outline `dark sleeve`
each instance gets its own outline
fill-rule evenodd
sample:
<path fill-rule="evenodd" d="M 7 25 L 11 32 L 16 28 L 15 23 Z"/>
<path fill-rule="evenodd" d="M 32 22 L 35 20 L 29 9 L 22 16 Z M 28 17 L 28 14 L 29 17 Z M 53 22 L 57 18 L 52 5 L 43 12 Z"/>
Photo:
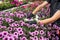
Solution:
<path fill-rule="evenodd" d="M 57 10 L 60 10 L 60 3 L 58 3 L 57 8 Z"/>
<path fill-rule="evenodd" d="M 51 0 L 45 0 L 49 3 L 51 3 Z"/>

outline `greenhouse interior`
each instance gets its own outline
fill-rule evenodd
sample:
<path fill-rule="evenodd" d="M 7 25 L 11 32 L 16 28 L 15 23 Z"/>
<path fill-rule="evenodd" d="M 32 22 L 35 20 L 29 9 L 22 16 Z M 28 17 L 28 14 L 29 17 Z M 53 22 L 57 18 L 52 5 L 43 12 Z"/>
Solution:
<path fill-rule="evenodd" d="M 55 1 L 51 0 L 0 0 L 0 40 L 60 40 L 60 25 L 59 27 L 60 23 L 60 17 L 59 19 L 60 13 L 59 15 L 60 11 L 60 1 L 53 0 Z M 57 22 L 54 21 L 58 20 L 57 21 Z M 55 9 L 56 6 L 56 11 Z M 56 4 L 58 5 L 55 5 Z"/>

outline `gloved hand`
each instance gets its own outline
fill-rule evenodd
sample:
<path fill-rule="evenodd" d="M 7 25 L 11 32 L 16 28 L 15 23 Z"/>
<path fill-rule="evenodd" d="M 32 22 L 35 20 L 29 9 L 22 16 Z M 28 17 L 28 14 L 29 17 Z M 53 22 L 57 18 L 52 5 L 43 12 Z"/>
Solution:
<path fill-rule="evenodd" d="M 34 21 L 27 21 L 24 23 L 29 23 L 30 25 L 35 24 L 37 24 L 37 21 L 33 20 Z"/>
<path fill-rule="evenodd" d="M 28 12 L 27 14 L 27 18 L 31 18 L 36 16 L 33 14 L 31 13 L 33 12 Z"/>

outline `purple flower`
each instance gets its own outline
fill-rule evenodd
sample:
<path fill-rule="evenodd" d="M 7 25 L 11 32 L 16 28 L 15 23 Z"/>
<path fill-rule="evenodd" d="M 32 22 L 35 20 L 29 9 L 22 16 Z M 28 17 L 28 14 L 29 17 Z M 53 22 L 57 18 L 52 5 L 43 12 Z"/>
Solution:
<path fill-rule="evenodd" d="M 14 38 L 18 39 L 18 35 L 13 35 Z"/>
<path fill-rule="evenodd" d="M 44 38 L 44 40 L 49 40 L 49 38 Z"/>
<path fill-rule="evenodd" d="M 0 21 L 3 21 L 5 19 L 2 17 L 0 17 Z"/>
<path fill-rule="evenodd" d="M 0 32 L 0 38 L 4 37 L 3 36 L 2 32 Z"/>
<path fill-rule="evenodd" d="M 14 37 L 9 37 L 9 40 L 15 40 Z"/>
<path fill-rule="evenodd" d="M 30 25 L 33 27 L 34 27 L 38 26 L 35 24 Z"/>
<path fill-rule="evenodd" d="M 5 18 L 6 22 L 10 23 L 14 21 L 14 20 L 9 18 Z"/>
<path fill-rule="evenodd" d="M 4 31 L 2 32 L 3 36 L 9 35 L 8 34 L 8 32 L 6 31 Z"/>
<path fill-rule="evenodd" d="M 12 27 L 8 27 L 8 31 L 12 31 L 14 29 Z"/>
<path fill-rule="evenodd" d="M 6 28 L 6 26 L 1 26 L 1 28 Z"/>
<path fill-rule="evenodd" d="M 38 40 L 38 37 L 36 36 L 33 37 L 35 38 L 33 39 Z"/>
<path fill-rule="evenodd" d="M 39 39 L 40 40 L 45 40 L 45 38 L 41 36 Z"/>
<path fill-rule="evenodd" d="M 10 13 L 10 16 L 14 17 L 15 15 L 12 13 Z"/>
<path fill-rule="evenodd" d="M 22 38 L 19 39 L 21 40 L 27 40 L 27 38 L 26 37 L 22 37 Z"/>
<path fill-rule="evenodd" d="M 42 30 L 40 30 L 40 35 L 43 35 L 44 33 L 44 31 Z"/>
<path fill-rule="evenodd" d="M 13 34 L 18 36 L 18 33 L 17 32 L 13 32 L 15 33 Z"/>
<path fill-rule="evenodd" d="M 30 37 L 30 40 L 38 40 L 38 37 L 36 36 L 32 37 Z"/>
<path fill-rule="evenodd" d="M 5 15 L 7 17 L 11 16 L 10 15 L 10 12 L 6 12 Z"/>
<path fill-rule="evenodd" d="M 5 37 L 1 40 L 8 40 L 8 37 Z"/>
<path fill-rule="evenodd" d="M 16 14 L 17 17 L 21 17 L 20 16 L 19 12 L 18 14 Z"/>
<path fill-rule="evenodd" d="M 23 31 L 19 31 L 18 33 L 19 35 L 23 35 L 25 33 Z"/>
<path fill-rule="evenodd" d="M 29 32 L 29 33 L 31 36 L 35 36 L 35 33 L 33 32 Z"/>
<path fill-rule="evenodd" d="M 5 12 L 1 11 L 0 10 L 0 14 L 5 14 Z"/>
<path fill-rule="evenodd" d="M 6 36 L 1 40 L 14 40 L 14 38 L 12 37 Z"/>
<path fill-rule="evenodd" d="M 35 35 L 38 35 L 39 33 L 40 32 L 36 30 L 34 31 Z"/>
<path fill-rule="evenodd" d="M 20 28 L 16 28 L 16 29 L 18 32 L 22 31 L 22 28 L 18 27 Z"/>
<path fill-rule="evenodd" d="M 51 33 L 49 31 L 47 32 L 48 36 L 51 36 Z"/>
<path fill-rule="evenodd" d="M 21 25 L 14 23 L 13 23 L 12 24 L 8 24 L 12 27 L 17 27 Z"/>
<path fill-rule="evenodd" d="M 35 38 L 34 37 L 30 37 L 30 40 L 35 40 Z"/>
<path fill-rule="evenodd" d="M 19 21 L 20 26 L 24 26 L 25 24 L 25 22 L 21 21 Z"/>
<path fill-rule="evenodd" d="M 19 24 L 15 24 L 16 27 L 21 26 Z"/>
<path fill-rule="evenodd" d="M 25 23 L 28 28 L 32 27 L 31 26 L 30 24 L 26 23 Z"/>
<path fill-rule="evenodd" d="M 0 25 L 4 22 L 0 21 Z"/>

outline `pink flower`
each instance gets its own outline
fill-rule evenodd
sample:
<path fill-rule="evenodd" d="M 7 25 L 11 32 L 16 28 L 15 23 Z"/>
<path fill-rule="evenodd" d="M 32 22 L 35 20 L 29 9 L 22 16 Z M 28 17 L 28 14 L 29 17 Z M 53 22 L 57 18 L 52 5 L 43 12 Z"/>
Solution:
<path fill-rule="evenodd" d="M 26 37 L 22 37 L 22 38 L 19 39 L 21 40 L 27 40 L 27 38 Z"/>
<path fill-rule="evenodd" d="M 41 36 L 39 39 L 40 40 L 45 40 L 45 38 Z"/>
<path fill-rule="evenodd" d="M 23 4 L 23 1 L 20 1 L 19 4 Z"/>
<path fill-rule="evenodd" d="M 23 8 L 27 8 L 27 6 L 25 5 L 23 6 L 21 7 Z"/>
<path fill-rule="evenodd" d="M 29 5 L 33 8 L 36 6 L 33 4 Z"/>
<path fill-rule="evenodd" d="M 18 0 L 13 0 L 16 2 L 18 2 Z"/>
<path fill-rule="evenodd" d="M 0 38 L 4 37 L 3 36 L 2 32 L 0 32 Z"/>
<path fill-rule="evenodd" d="M 43 29 L 42 31 L 41 29 L 40 34 L 43 35 L 44 33 Z"/>
<path fill-rule="evenodd" d="M 16 6 L 19 6 L 21 4 L 17 3 L 16 2 Z"/>
<path fill-rule="evenodd" d="M 11 2 L 11 4 L 16 4 L 13 2 Z"/>
<path fill-rule="evenodd" d="M 18 33 L 19 35 L 23 35 L 25 33 L 23 31 L 19 31 Z"/>
<path fill-rule="evenodd" d="M 2 33 L 4 36 L 8 35 L 8 32 L 7 31 L 3 31 Z"/>

